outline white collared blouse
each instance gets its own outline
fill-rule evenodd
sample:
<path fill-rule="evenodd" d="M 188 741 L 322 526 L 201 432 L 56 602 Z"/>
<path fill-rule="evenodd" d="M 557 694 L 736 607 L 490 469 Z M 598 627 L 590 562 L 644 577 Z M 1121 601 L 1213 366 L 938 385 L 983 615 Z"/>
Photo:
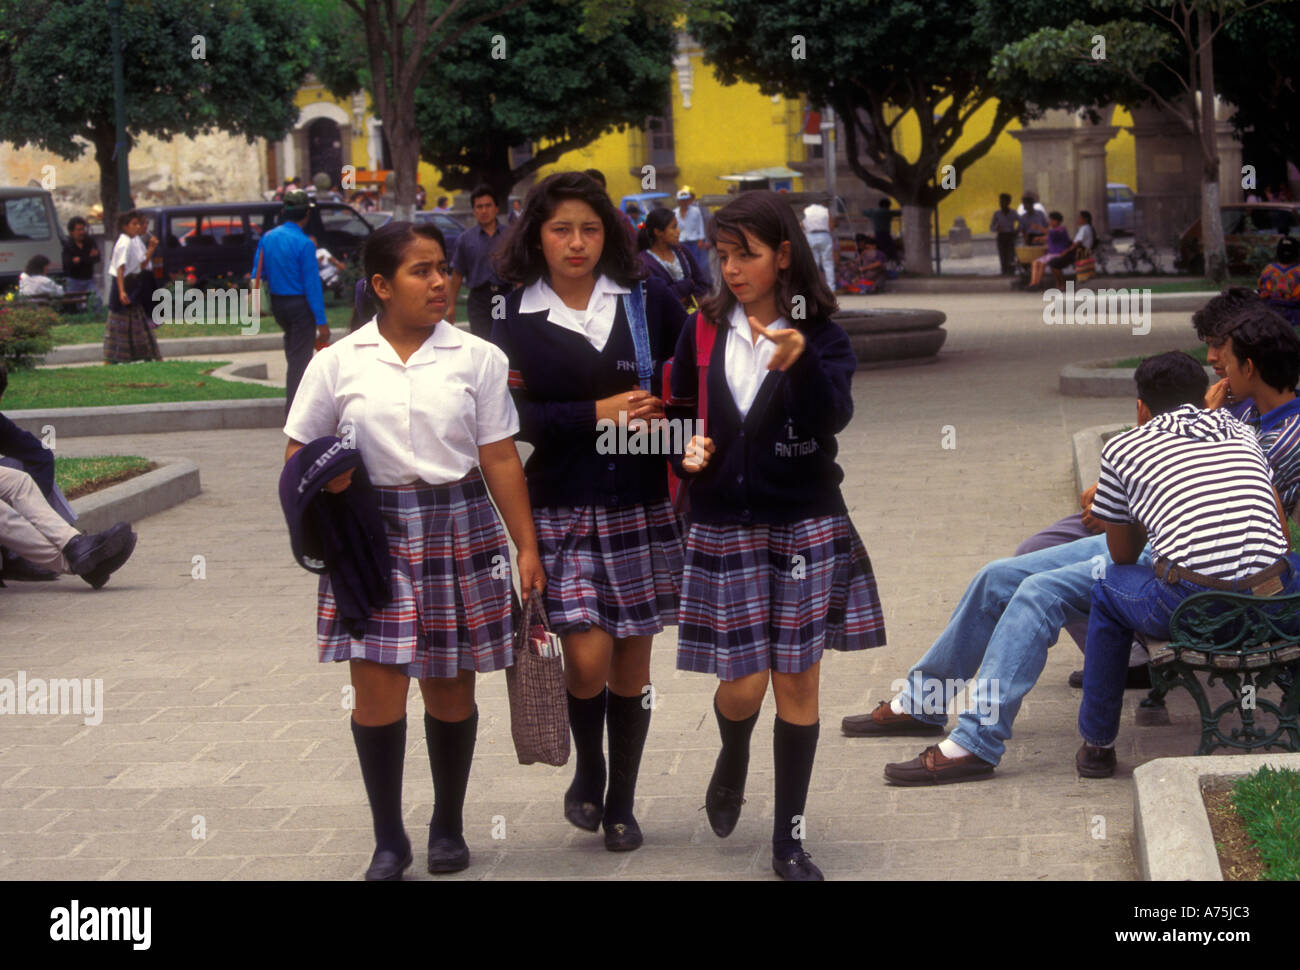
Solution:
<path fill-rule="evenodd" d="M 424 343 L 405 363 L 382 335 L 374 318 L 355 332 L 316 354 L 304 373 L 283 430 L 291 439 L 305 443 L 326 435 L 346 437 L 350 428 L 373 485 L 392 486 L 422 481 L 435 485 L 458 481 L 478 466 L 478 447 L 516 435 L 520 424 L 507 387 L 508 364 L 505 354 L 493 344 L 441 320 Z"/>

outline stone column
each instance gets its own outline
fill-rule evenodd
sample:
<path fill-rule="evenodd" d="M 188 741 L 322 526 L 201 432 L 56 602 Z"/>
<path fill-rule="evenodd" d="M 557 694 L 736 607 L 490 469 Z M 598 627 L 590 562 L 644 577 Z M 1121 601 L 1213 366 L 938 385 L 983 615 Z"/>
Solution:
<path fill-rule="evenodd" d="M 1023 190 L 1033 192 L 1048 211 L 1059 210 L 1064 214 L 1078 209 L 1076 189 L 1074 137 L 1078 125 L 1070 112 L 1054 110 L 1046 113 L 1044 118 L 1021 130 L 1010 132 L 1011 136 L 1021 143 Z"/>
<path fill-rule="evenodd" d="M 1089 126 L 1076 130 L 1074 141 L 1076 156 L 1076 205 L 1072 211 L 1065 213 L 1067 225 L 1074 227 L 1078 209 L 1090 210 L 1094 230 L 1099 238 L 1109 236 L 1107 205 L 1106 144 L 1118 130 L 1115 126 Z"/>

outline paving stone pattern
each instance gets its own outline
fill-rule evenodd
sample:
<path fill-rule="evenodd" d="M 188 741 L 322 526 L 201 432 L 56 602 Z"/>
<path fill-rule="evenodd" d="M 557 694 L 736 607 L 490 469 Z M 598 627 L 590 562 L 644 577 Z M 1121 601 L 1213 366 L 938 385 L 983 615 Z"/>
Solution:
<path fill-rule="evenodd" d="M 106 712 L 97 727 L 74 715 L 0 717 L 0 879 L 357 879 L 372 852 L 369 816 L 342 699 L 346 669 L 316 663 L 313 636 L 315 579 L 293 563 L 275 491 L 285 439 L 266 429 L 58 440 L 61 454 L 185 455 L 200 464 L 202 495 L 138 523 L 139 548 L 128 566 L 98 593 L 71 576 L 50 584 L 12 584 L 0 593 L 0 676 L 103 678 Z M 1073 768 L 1079 695 L 1064 682 L 1082 658 L 1067 635 L 1050 654 L 1042 680 L 1023 705 L 1006 757 L 991 781 L 932 789 L 900 789 L 882 782 L 882 765 L 916 755 L 925 739 L 871 740 L 842 738 L 838 719 L 873 707 L 939 632 L 975 569 L 1074 507 L 1069 434 L 1085 426 L 1133 419 L 1130 400 L 1062 398 L 1056 391 L 1059 369 L 1068 362 L 1189 346 L 1195 342 L 1187 314 L 1157 314 L 1148 337 L 1117 327 L 1047 327 L 1037 295 L 998 295 L 850 298 L 850 305 L 935 307 L 948 313 L 948 343 L 934 364 L 859 372 L 854 385 L 856 417 L 840 439 L 846 499 L 873 561 L 885 611 L 889 646 L 874 651 L 829 656 L 822 667 L 822 735 L 808 805 L 808 847 L 830 878 L 1131 879 L 1137 876 L 1132 843 L 1132 768 L 1154 757 L 1191 753 L 1197 741 L 1190 701 L 1175 695 L 1169 728 L 1136 728 L 1127 710 L 1115 779 L 1080 781 Z M 747 806 L 733 836 L 717 840 L 700 808 L 719 742 L 710 706 L 713 678 L 676 672 L 672 629 L 656 640 L 652 672 L 659 698 L 645 754 L 636 808 L 647 842 L 637 853 L 608 854 L 600 838 L 567 825 L 560 804 L 572 769 L 518 765 L 511 744 L 503 673 L 479 678 L 480 727 L 465 816 L 474 865 L 458 878 L 770 879 L 773 702 L 768 699 L 756 730 Z M 432 801 L 418 690 L 410 695 L 404 809 L 418 861 L 408 877 L 430 879 L 418 863 Z M 272 375 L 283 380 L 283 357 L 262 353 Z M 192 578 L 194 556 L 205 556 L 206 579 Z"/>

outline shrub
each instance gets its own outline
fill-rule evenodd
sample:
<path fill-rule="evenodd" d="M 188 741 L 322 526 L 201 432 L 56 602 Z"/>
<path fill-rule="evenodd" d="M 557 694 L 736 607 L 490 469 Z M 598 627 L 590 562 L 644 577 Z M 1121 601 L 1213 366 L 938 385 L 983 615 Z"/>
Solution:
<path fill-rule="evenodd" d="M 54 342 L 50 332 L 51 327 L 59 322 L 59 317 L 55 310 L 47 306 L 18 304 L 0 305 L 0 360 L 9 370 L 32 369 L 52 349 Z"/>

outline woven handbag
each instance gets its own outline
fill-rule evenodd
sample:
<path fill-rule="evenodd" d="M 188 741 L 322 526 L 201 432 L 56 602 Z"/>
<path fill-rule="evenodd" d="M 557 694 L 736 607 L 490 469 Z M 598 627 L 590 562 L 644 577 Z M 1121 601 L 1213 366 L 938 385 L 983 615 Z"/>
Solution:
<path fill-rule="evenodd" d="M 570 751 L 567 693 L 562 656 L 541 656 L 540 647 L 545 643 L 549 625 L 539 594 L 534 591 L 523 607 L 515 633 L 514 664 L 505 671 L 511 719 L 511 733 L 519 763 L 526 765 L 537 762 L 558 767 L 567 763 Z"/>

